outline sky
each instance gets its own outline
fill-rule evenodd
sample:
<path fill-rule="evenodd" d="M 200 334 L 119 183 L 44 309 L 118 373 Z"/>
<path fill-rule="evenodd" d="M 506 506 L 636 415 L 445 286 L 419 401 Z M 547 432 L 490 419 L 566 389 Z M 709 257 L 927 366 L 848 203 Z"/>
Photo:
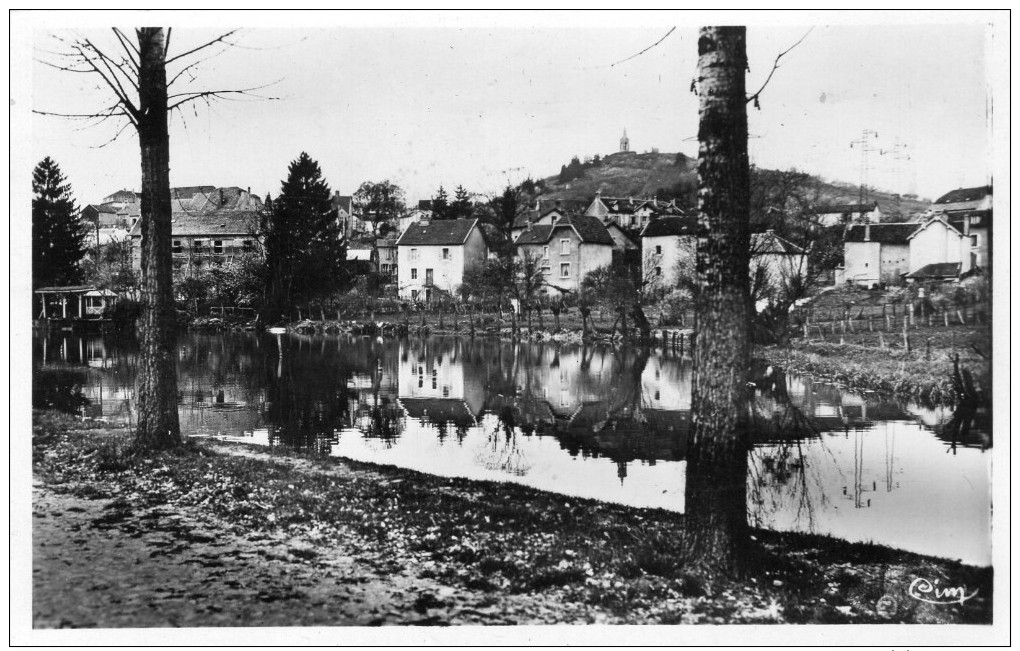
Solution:
<path fill-rule="evenodd" d="M 171 185 L 249 186 L 257 195 L 277 194 L 289 162 L 305 151 L 318 160 L 329 185 L 343 194 L 352 194 L 363 181 L 391 180 L 404 188 L 409 202 L 430 197 L 439 185 L 489 195 L 510 181 L 554 175 L 571 157 L 613 153 L 625 128 L 633 150 L 697 153 L 697 98 L 689 89 L 697 67 L 697 21 L 683 12 L 622 13 L 437 15 L 404 13 L 391 15 L 258 18 L 264 24 L 243 29 L 231 47 L 200 65 L 174 85 L 177 91 L 252 88 L 266 97 L 190 104 L 171 118 Z M 857 185 L 865 162 L 869 186 L 934 198 L 957 187 L 987 184 L 991 179 L 989 48 L 991 31 L 980 15 L 869 14 L 846 18 L 846 14 L 749 14 L 747 89 L 762 85 L 779 53 L 807 34 L 784 58 L 761 97 L 761 110 L 749 106 L 751 163 L 770 168 L 793 168 Z M 50 155 L 68 176 L 80 204 L 92 203 L 119 188 L 140 188 L 137 138 L 129 131 L 108 145 L 117 128 L 113 121 L 86 127 L 79 120 L 36 115 L 30 117 L 32 163 Z M 29 105 L 35 110 L 72 113 L 104 107 L 111 96 L 97 77 L 58 71 L 32 60 Z M 222 15 L 190 27 L 193 17 L 172 13 L 171 57 L 224 33 L 223 27 L 252 19 L 247 13 Z M 32 56 L 52 63 L 62 46 L 52 35 L 70 35 L 51 22 L 32 31 Z M 116 50 L 111 30 L 96 26 L 74 30 Z M 863 162 L 860 146 L 850 147 L 866 128 L 878 134 Z M 103 23 L 130 26 L 139 19 L 129 14 Z M 676 30 L 642 55 L 626 60 L 657 42 L 675 25 Z M 170 76 L 182 67 L 172 62 Z"/>

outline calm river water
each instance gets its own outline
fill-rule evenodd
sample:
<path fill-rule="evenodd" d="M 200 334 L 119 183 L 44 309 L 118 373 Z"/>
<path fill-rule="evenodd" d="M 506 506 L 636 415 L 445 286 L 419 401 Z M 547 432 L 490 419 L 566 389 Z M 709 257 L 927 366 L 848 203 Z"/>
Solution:
<path fill-rule="evenodd" d="M 285 446 L 449 476 L 515 482 L 566 495 L 683 512 L 685 456 L 690 423 L 691 360 L 654 350 L 442 337 L 390 340 L 361 337 L 188 333 L 177 344 L 181 426 L 190 436 L 210 436 L 268 446 Z M 990 432 L 981 423 L 953 436 L 952 410 L 867 398 L 804 378 L 786 377 L 786 390 L 755 397 L 756 431 L 748 479 L 748 517 L 755 526 L 827 534 L 854 541 L 869 541 L 980 565 L 990 564 Z M 34 403 L 60 403 L 74 384 L 84 387 L 87 413 L 118 422 L 132 422 L 138 347 L 131 341 L 60 333 L 34 339 Z"/>

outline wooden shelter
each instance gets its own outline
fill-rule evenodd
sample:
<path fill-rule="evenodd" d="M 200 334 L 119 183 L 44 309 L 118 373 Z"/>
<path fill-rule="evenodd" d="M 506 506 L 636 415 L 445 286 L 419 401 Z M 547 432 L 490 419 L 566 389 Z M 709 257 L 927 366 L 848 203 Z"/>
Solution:
<path fill-rule="evenodd" d="M 108 306 L 112 306 L 119 296 L 113 291 L 106 289 L 99 289 L 91 285 L 51 287 L 38 288 L 34 293 L 40 298 L 41 307 L 37 318 L 48 321 L 61 320 L 65 321 L 78 320 L 99 320 Z"/>

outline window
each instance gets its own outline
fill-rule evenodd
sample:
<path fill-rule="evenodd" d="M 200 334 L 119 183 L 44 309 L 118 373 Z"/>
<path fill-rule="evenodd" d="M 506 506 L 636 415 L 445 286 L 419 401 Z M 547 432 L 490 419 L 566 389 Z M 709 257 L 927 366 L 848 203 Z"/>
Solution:
<path fill-rule="evenodd" d="M 174 239 L 172 243 L 172 254 L 179 254 L 183 252 L 182 240 L 178 240 Z"/>
<path fill-rule="evenodd" d="M 661 267 L 656 267 L 655 270 L 655 275 L 657 276 L 661 276 L 662 274 L 662 272 Z"/>
<path fill-rule="evenodd" d="M 418 277 L 418 271 L 416 268 L 412 268 L 411 271 L 411 279 L 415 281 Z"/>
<path fill-rule="evenodd" d="M 426 285 L 432 285 L 433 283 L 433 269 L 426 269 L 426 276 L 425 281 Z"/>
<path fill-rule="evenodd" d="M 254 246 L 253 240 L 247 239 L 242 241 L 242 249 L 249 252 L 253 250 Z"/>
<path fill-rule="evenodd" d="M 656 245 L 655 249 L 655 253 L 658 255 L 661 255 L 662 253 L 662 246 L 660 245 Z"/>
<path fill-rule="evenodd" d="M 442 259 L 445 260 L 449 260 L 450 258 L 450 252 L 449 248 L 443 248 L 442 251 Z"/>
<path fill-rule="evenodd" d="M 410 260 L 413 261 L 417 261 L 418 259 L 418 249 L 414 248 L 413 247 L 410 251 Z"/>
<path fill-rule="evenodd" d="M 541 268 L 541 272 L 545 275 L 551 275 L 551 267 L 547 265 L 542 267 Z"/>
<path fill-rule="evenodd" d="M 224 251 L 223 240 L 214 240 L 213 243 L 213 253 L 217 255 L 222 255 Z"/>
<path fill-rule="evenodd" d="M 549 247 L 544 245 L 543 250 L 543 258 L 548 260 L 549 256 Z"/>
<path fill-rule="evenodd" d="M 412 289 L 414 290 L 411 290 L 411 299 L 417 301 L 420 293 L 420 290 L 416 289 Z M 419 380 L 419 388 L 421 385 L 421 380 Z"/>
<path fill-rule="evenodd" d="M 979 245 L 979 236 L 976 234 L 972 234 L 971 236 L 970 234 L 971 246 L 974 247 L 978 247 Z"/>
<path fill-rule="evenodd" d="M 569 277 L 570 273 L 570 263 L 561 263 L 560 268 L 561 266 L 561 278 L 565 278 Z"/>
<path fill-rule="evenodd" d="M 570 239 L 565 238 L 560 240 L 561 248 L 561 255 L 566 255 L 570 254 Z"/>
<path fill-rule="evenodd" d="M 199 239 L 195 239 L 193 243 L 193 249 L 196 254 L 204 252 L 204 241 Z"/>

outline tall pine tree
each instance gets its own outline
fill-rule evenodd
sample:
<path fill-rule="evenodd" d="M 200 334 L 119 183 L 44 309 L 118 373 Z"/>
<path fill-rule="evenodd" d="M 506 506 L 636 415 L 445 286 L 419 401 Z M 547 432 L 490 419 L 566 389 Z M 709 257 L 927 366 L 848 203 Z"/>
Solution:
<path fill-rule="evenodd" d="M 88 229 L 81 219 L 73 199 L 70 186 L 57 165 L 51 158 L 47 157 L 34 170 L 32 184 L 33 287 L 73 285 L 81 281 L 82 273 L 80 263 L 86 253 L 85 239 Z"/>
<path fill-rule="evenodd" d="M 450 219 L 457 219 L 468 218 L 472 216 L 474 208 L 471 201 L 470 196 L 463 186 L 458 185 L 455 192 L 454 200 L 450 205 Z"/>
<path fill-rule="evenodd" d="M 323 178 L 319 164 L 303 151 L 289 166 L 287 179 L 282 182 L 281 192 L 275 201 L 266 201 L 263 228 L 268 270 L 266 294 L 266 320 L 271 321 L 288 318 L 295 306 L 321 300 L 344 286 L 348 280 L 346 266 L 346 245 L 333 203 L 331 190 Z"/>
<path fill-rule="evenodd" d="M 441 220 L 449 218 L 450 208 L 447 193 L 441 184 L 436 194 L 432 199 L 431 205 L 432 215 L 434 219 Z"/>

